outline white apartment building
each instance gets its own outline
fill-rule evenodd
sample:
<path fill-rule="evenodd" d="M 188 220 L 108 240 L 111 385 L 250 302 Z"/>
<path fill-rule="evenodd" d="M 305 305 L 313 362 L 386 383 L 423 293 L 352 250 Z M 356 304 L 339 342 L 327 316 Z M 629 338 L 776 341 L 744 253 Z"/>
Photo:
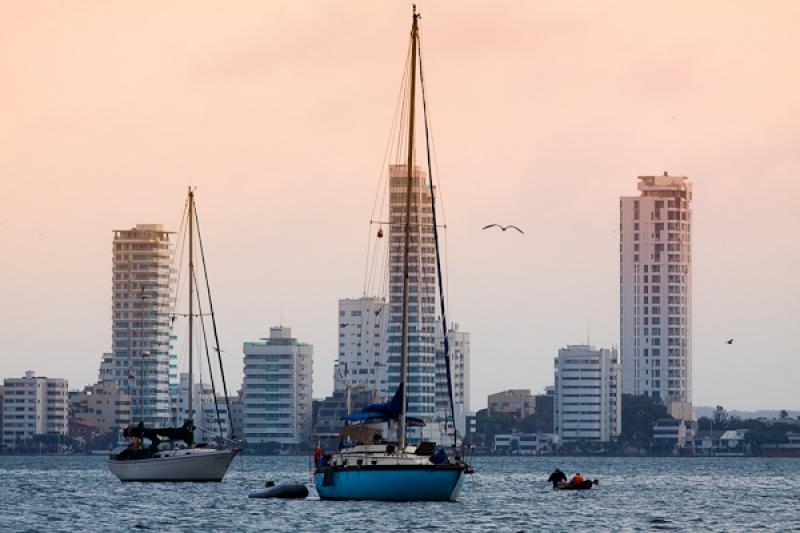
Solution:
<path fill-rule="evenodd" d="M 663 176 L 640 176 L 638 186 L 641 195 L 620 198 L 620 326 L 623 393 L 648 396 L 662 400 L 668 405 L 678 403 L 684 406 L 678 411 L 691 411 L 692 393 L 692 288 L 691 261 L 692 187 L 685 176 L 670 176 L 665 172 Z"/>
<path fill-rule="evenodd" d="M 245 342 L 244 347 L 244 380 L 242 400 L 243 404 L 243 437 L 248 444 L 277 443 L 284 445 L 297 445 L 305 442 L 310 434 L 312 421 L 312 380 L 313 346 L 293 339 L 290 327 L 271 327 L 269 337 L 256 342 Z"/>
<path fill-rule="evenodd" d="M 408 333 L 408 414 L 430 422 L 434 419 L 436 410 L 436 324 L 437 318 L 436 261 L 430 190 L 427 179 L 427 174 L 422 168 L 415 166 L 412 175 L 409 268 Z M 389 287 L 389 326 L 387 342 L 388 350 L 388 381 L 387 396 L 393 395 L 399 385 L 402 333 L 403 278 L 406 210 L 408 176 L 407 165 L 390 165 Z M 418 428 L 410 428 L 409 437 L 412 442 L 421 438 Z"/>
<path fill-rule="evenodd" d="M 588 345 L 570 345 L 560 350 L 555 362 L 554 429 L 561 443 L 573 441 L 595 441 L 606 442 L 619 435 L 621 428 L 621 409 L 620 366 L 616 349 L 597 349 Z"/>
<path fill-rule="evenodd" d="M 453 390 L 454 415 L 458 436 L 463 437 L 466 432 L 466 417 L 470 410 L 470 334 L 460 329 L 459 324 L 453 324 L 448 333 L 448 337 L 452 384 Z M 436 326 L 437 340 L 436 405 L 436 420 L 443 420 L 448 417 L 450 408 L 449 404 L 446 369 L 444 349 L 444 337 L 442 333 L 441 320 Z"/>
<path fill-rule="evenodd" d="M 4 380 L 4 391 L 2 407 L 3 413 L 3 426 L 2 441 L 4 446 L 13 447 L 18 440 L 27 440 L 36 435 L 55 434 L 66 435 L 68 431 L 68 380 L 56 378 L 37 377 L 33 371 L 27 371 L 24 378 L 8 378 Z"/>
<path fill-rule="evenodd" d="M 380 393 L 381 397 L 386 397 L 387 385 L 387 361 L 386 338 L 388 322 L 388 305 L 384 298 L 372 297 L 364 297 L 355 299 L 340 299 L 338 309 L 338 358 L 335 365 L 335 383 L 338 390 L 347 385 L 363 385 Z"/>
<path fill-rule="evenodd" d="M 172 267 L 173 246 L 170 233 L 160 224 L 139 224 L 128 230 L 115 230 L 112 248 L 112 347 L 111 358 L 104 356 L 101 366 L 101 379 L 111 378 L 117 382 L 120 392 L 130 396 L 133 422 L 144 421 L 145 425 L 158 426 L 171 424 L 170 393 L 170 313 L 174 282 Z"/>

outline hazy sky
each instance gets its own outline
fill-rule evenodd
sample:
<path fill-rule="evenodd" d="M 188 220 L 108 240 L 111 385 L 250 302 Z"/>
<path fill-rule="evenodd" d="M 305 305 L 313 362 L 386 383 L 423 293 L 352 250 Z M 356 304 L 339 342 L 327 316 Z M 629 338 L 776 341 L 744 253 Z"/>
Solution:
<path fill-rule="evenodd" d="M 472 408 L 484 407 L 487 394 L 508 387 L 540 389 L 553 382 L 552 361 L 559 347 L 587 340 L 603 347 L 618 343 L 618 196 L 636 194 L 636 175 L 669 173 L 689 176 L 694 185 L 694 404 L 722 404 L 729 408 L 800 408 L 796 384 L 800 373 L 800 47 L 800 2 L 419 2 L 426 76 L 448 226 L 450 316 L 472 335 Z M 361 296 L 369 219 L 407 47 L 410 3 L 350 0 L 341 2 L 3 2 L 0 17 L 0 377 L 19 376 L 26 370 L 68 379 L 73 389 L 95 380 L 101 353 L 110 349 L 112 229 L 157 222 L 176 229 L 187 185 L 195 184 L 230 383 L 238 389 L 242 373 L 241 342 L 257 339 L 280 320 L 315 348 L 315 397 L 329 393 L 337 347 L 337 298 Z M 487 222 L 516 223 L 527 235 L 480 232 Z"/>

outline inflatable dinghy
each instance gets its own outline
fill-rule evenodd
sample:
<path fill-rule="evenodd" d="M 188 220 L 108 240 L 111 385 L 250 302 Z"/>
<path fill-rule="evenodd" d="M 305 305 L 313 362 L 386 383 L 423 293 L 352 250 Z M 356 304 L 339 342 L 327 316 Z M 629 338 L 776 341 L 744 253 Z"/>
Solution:
<path fill-rule="evenodd" d="M 591 489 L 593 485 L 599 484 L 599 481 L 595 479 L 596 480 L 584 480 L 578 484 L 564 483 L 559 483 L 556 488 L 559 490 L 586 490 Z"/>
<path fill-rule="evenodd" d="M 263 488 L 251 491 L 248 496 L 250 498 L 273 498 L 296 499 L 301 499 L 306 498 L 309 494 L 307 487 L 303 484 L 289 484 L 275 485 L 273 481 L 268 481 Z"/>

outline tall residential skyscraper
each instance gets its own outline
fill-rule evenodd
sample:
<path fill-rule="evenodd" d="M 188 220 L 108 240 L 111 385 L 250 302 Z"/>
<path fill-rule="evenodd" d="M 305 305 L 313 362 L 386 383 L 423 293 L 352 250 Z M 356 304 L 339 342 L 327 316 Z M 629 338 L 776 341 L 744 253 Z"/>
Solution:
<path fill-rule="evenodd" d="M 597 349 L 588 345 L 571 345 L 559 350 L 555 362 L 554 430 L 561 442 L 578 441 L 599 441 L 606 442 L 619 435 L 621 428 L 621 391 L 619 386 L 620 370 L 617 349 Z"/>
<path fill-rule="evenodd" d="M 269 337 L 258 342 L 245 342 L 244 348 L 243 423 L 243 436 L 248 444 L 275 443 L 292 446 L 304 443 L 310 432 L 312 421 L 312 381 L 313 347 L 292 337 L 290 327 L 271 327 Z"/>
<path fill-rule="evenodd" d="M 171 425 L 170 394 L 170 311 L 173 292 L 172 259 L 173 248 L 170 235 L 161 224 L 139 224 L 129 230 L 115 230 L 113 244 L 112 351 L 110 358 L 104 357 L 101 373 L 105 373 L 104 378 L 112 377 L 117 383 L 121 393 L 130 397 L 133 422 L 143 421 L 147 425 Z"/>
<path fill-rule="evenodd" d="M 337 390 L 347 385 L 362 385 L 379 393 L 383 398 L 386 394 L 387 384 L 386 336 L 388 319 L 388 305 L 384 298 L 372 297 L 364 297 L 356 299 L 340 299 L 338 316 L 339 352 L 335 367 L 334 380 Z"/>
<path fill-rule="evenodd" d="M 68 380 L 56 378 L 37 377 L 33 371 L 27 371 L 24 378 L 8 378 L 4 380 L 4 394 L 1 408 L 3 412 L 3 423 L 2 442 L 4 446 L 13 448 L 16 442 L 29 439 L 36 435 L 55 434 L 66 435 L 68 428 Z"/>
<path fill-rule="evenodd" d="M 684 176 L 670 176 L 665 172 L 663 176 L 640 176 L 638 186 L 640 196 L 620 198 L 620 325 L 623 392 L 659 398 L 669 406 L 674 403 L 688 405 L 692 400 L 691 241 L 691 185 Z"/>
<path fill-rule="evenodd" d="M 436 263 L 431 202 L 431 193 L 427 180 L 427 174 L 422 168 L 414 166 L 412 174 L 410 233 L 408 323 L 408 414 L 429 421 L 434 418 L 436 405 L 436 283 Z M 406 165 L 390 165 L 389 295 L 390 314 L 388 336 L 388 396 L 393 395 L 399 384 L 401 351 L 404 253 L 408 174 Z M 412 428 L 409 434 L 411 440 L 418 440 L 421 435 Z"/>

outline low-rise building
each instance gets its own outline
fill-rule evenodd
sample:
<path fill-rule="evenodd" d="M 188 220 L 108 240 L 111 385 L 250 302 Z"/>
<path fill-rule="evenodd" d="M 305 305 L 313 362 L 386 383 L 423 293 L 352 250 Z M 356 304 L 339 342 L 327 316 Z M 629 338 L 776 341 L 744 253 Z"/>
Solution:
<path fill-rule="evenodd" d="M 17 442 L 27 440 L 36 435 L 56 434 L 65 436 L 68 431 L 68 387 L 67 380 L 58 378 L 37 377 L 33 371 L 27 371 L 24 378 L 8 378 L 4 380 L 3 415 L 3 427 L 2 442 L 7 447 L 14 447 Z"/>
<path fill-rule="evenodd" d="M 489 415 L 504 414 L 509 414 L 518 420 L 524 418 L 533 414 L 535 409 L 535 401 L 530 389 L 509 389 L 488 396 L 488 411 Z"/>
<path fill-rule="evenodd" d="M 658 420 L 653 428 L 653 445 L 655 450 L 661 453 L 668 454 L 673 454 L 677 453 L 678 449 L 686 447 L 687 441 L 687 430 L 686 423 L 683 419 L 664 418 Z"/>
<path fill-rule="evenodd" d="M 501 434 L 495 435 L 493 449 L 494 453 L 502 454 L 525 455 L 539 455 L 551 451 L 554 435 L 541 433 L 531 434 L 515 433 L 513 434 Z"/>
<path fill-rule="evenodd" d="M 129 423 L 131 415 L 131 406 L 130 397 L 119 389 L 115 380 L 108 379 L 86 387 L 82 390 L 69 392 L 69 420 L 77 423 L 70 426 L 83 435 L 89 433 L 105 434 L 112 430 L 124 427 Z M 86 426 L 94 428 L 92 432 L 86 429 Z M 77 436 L 71 431 L 70 436 Z"/>
<path fill-rule="evenodd" d="M 294 338 L 289 327 L 271 327 L 269 337 L 256 342 L 245 342 L 244 347 L 243 423 L 243 436 L 248 445 L 273 443 L 285 446 L 296 446 L 307 443 L 312 423 L 312 379 L 313 347 Z"/>
<path fill-rule="evenodd" d="M 704 430 L 696 432 L 693 438 L 693 451 L 694 455 L 714 456 L 720 448 L 720 438 L 725 431 L 723 430 Z"/>
<path fill-rule="evenodd" d="M 719 452 L 715 455 L 722 456 L 743 456 L 749 454 L 749 447 L 746 442 L 745 436 L 749 429 L 732 429 L 724 432 L 720 437 L 720 443 Z"/>

